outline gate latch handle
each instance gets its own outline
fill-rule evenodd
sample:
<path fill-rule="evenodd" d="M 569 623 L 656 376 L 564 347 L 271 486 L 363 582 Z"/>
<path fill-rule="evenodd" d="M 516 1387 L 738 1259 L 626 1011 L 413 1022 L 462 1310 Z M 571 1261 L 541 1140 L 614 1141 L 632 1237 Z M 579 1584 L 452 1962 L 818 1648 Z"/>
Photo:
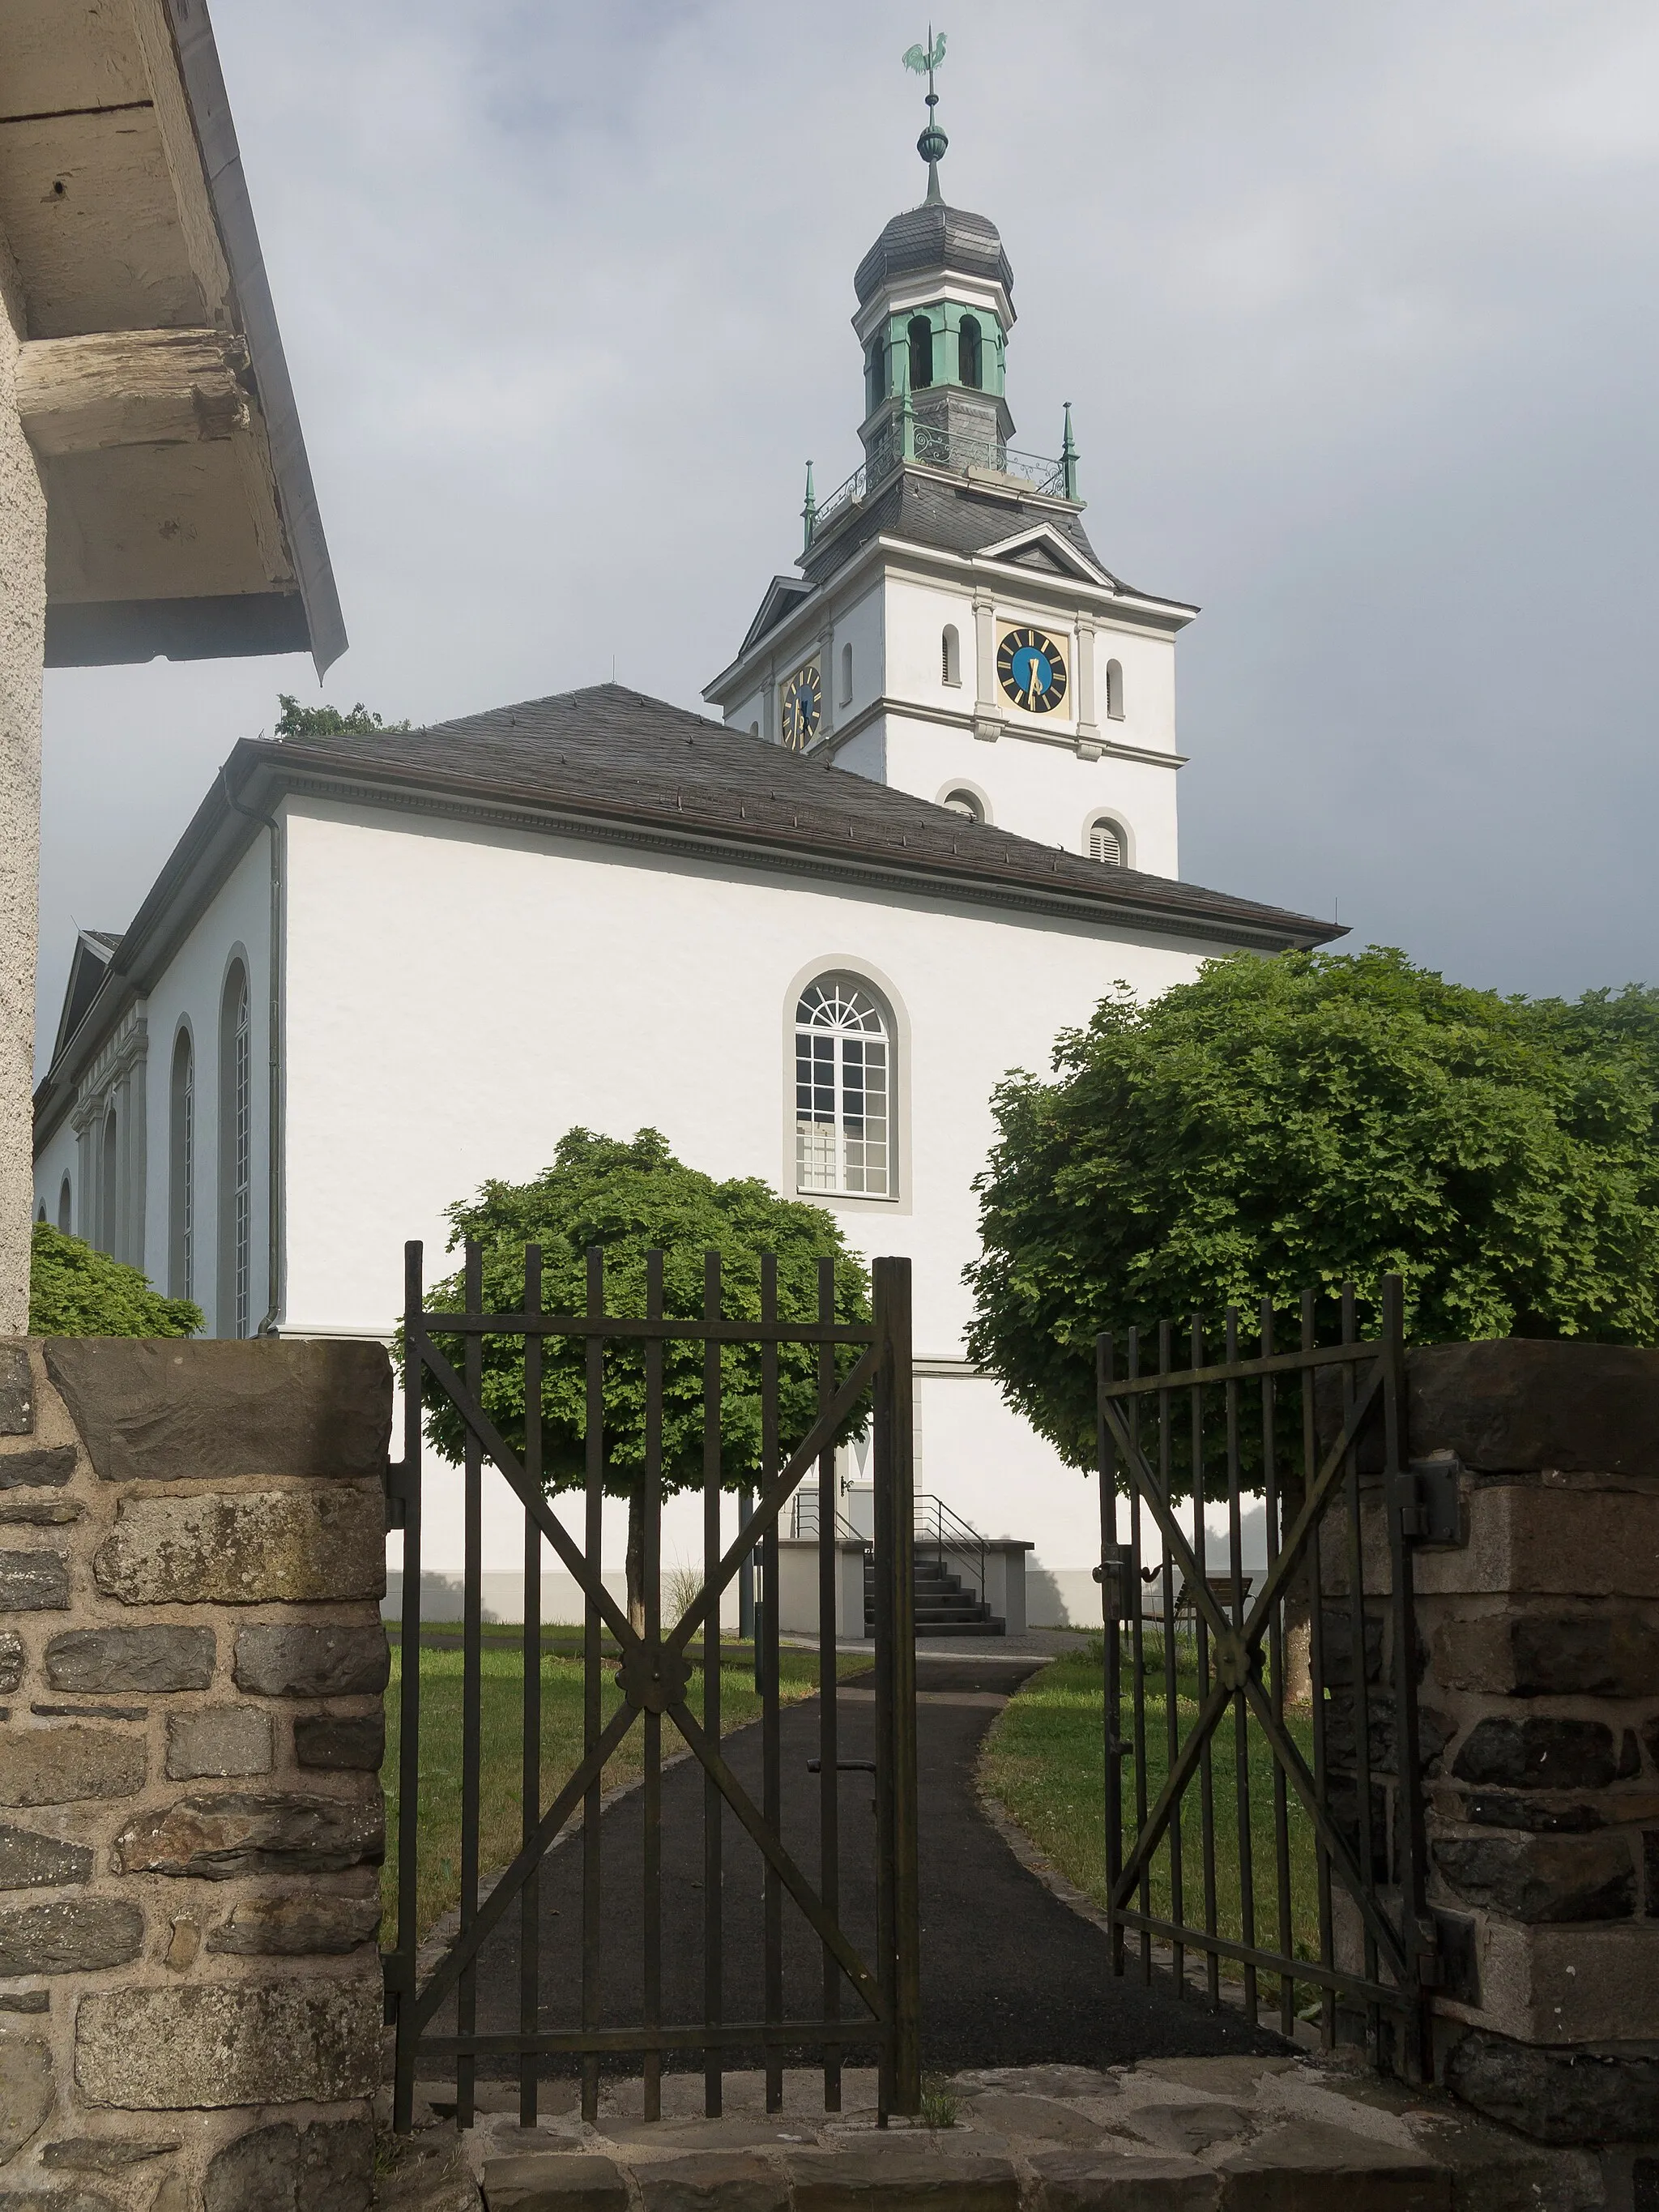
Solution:
<path fill-rule="evenodd" d="M 1395 1478 L 1394 1493 L 1403 1535 L 1411 1541 L 1437 1546 L 1458 1546 L 1467 1541 L 1459 1479 L 1462 1468 L 1455 1455 L 1414 1462 Z"/>

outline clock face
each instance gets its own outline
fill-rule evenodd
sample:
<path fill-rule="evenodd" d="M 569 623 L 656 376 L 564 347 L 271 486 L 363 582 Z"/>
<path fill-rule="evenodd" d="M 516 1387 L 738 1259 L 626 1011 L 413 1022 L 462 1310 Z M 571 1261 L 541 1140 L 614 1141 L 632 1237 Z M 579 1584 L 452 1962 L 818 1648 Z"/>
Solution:
<path fill-rule="evenodd" d="M 782 692 L 782 732 L 784 746 L 794 750 L 804 750 L 820 729 L 822 690 L 819 672 L 816 663 L 800 668 L 786 681 Z"/>
<path fill-rule="evenodd" d="M 1054 711 L 1064 700 L 1067 686 L 1066 669 L 1060 647 L 1044 633 L 1032 628 L 1014 628 L 1003 633 L 997 657 L 997 672 L 1001 686 L 1008 699 L 1030 713 L 1041 714 Z"/>

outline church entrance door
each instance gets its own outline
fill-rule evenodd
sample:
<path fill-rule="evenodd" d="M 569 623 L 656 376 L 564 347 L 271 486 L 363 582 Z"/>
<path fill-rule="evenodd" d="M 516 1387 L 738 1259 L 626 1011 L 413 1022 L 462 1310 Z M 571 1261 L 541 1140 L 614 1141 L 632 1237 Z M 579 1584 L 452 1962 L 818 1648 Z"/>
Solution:
<path fill-rule="evenodd" d="M 720 2114 L 723 2071 L 763 2067 L 769 2110 L 781 2109 L 785 2063 L 823 2064 L 826 2110 L 840 2109 L 842 2064 L 877 2067 L 882 2115 L 921 2108 L 910 1274 L 908 1259 L 876 1260 L 871 1322 L 837 1323 L 831 1261 L 818 1262 L 815 1320 L 780 1318 L 776 1262 L 762 1262 L 757 1318 L 726 1318 L 718 1255 L 708 1255 L 700 1316 L 665 1316 L 662 1254 L 647 1255 L 642 1315 L 609 1312 L 603 1255 L 588 1253 L 585 1312 L 544 1312 L 540 1250 L 526 1250 L 521 1309 L 486 1312 L 481 1249 L 465 1246 L 459 1307 L 428 1309 L 420 1244 L 408 1245 L 402 1359 L 404 1458 L 390 1473 L 388 1522 L 404 1537 L 398 1675 L 395 1947 L 382 1955 L 396 2045 L 394 2125 L 411 2127 L 416 2086 L 452 2081 L 459 2120 L 471 2124 L 481 2076 L 515 2080 L 521 2121 L 535 2123 L 539 2086 L 550 2075 L 580 2073 L 582 2113 L 596 2118 L 600 2071 L 642 2075 L 644 2117 L 659 2116 L 662 2073 L 700 2058 L 707 2112 Z M 798 1637 L 783 1653 L 794 1674 L 816 1674 L 818 1757 L 785 1774 L 780 1741 L 780 1512 L 803 1484 L 816 1492 L 816 1528 L 842 1532 L 835 1446 L 863 1416 L 873 1427 L 875 1648 L 861 1686 L 837 1686 L 853 1657 L 837 1649 L 848 1545 L 817 1543 L 816 1657 Z M 523 1625 L 496 1629 L 483 1618 L 485 1486 L 501 1485 L 523 1535 Z M 465 1529 L 460 1628 L 422 1619 L 422 1516 L 453 1504 Z M 703 1542 L 701 1568 L 662 1573 L 664 1491 L 684 1486 L 687 1449 L 700 1453 Z M 636 1606 L 603 1576 L 603 1499 L 630 1490 Z M 753 1559 L 761 1578 L 753 1650 L 721 1638 L 721 1600 Z M 664 1820 L 663 1768 L 677 1756 L 702 1766 L 701 1821 Z M 547 1550 L 576 1587 L 580 1627 L 543 1626 L 543 1564 Z M 733 1731 L 722 1687 L 735 1685 L 756 1724 Z M 580 1541 L 549 1498 L 556 1489 L 580 1501 Z M 741 1480 L 738 1528 L 723 1533 L 721 1505 Z M 504 1778 L 513 1835 L 500 1842 Z M 429 1931 L 435 1900 L 459 1904 Z"/>

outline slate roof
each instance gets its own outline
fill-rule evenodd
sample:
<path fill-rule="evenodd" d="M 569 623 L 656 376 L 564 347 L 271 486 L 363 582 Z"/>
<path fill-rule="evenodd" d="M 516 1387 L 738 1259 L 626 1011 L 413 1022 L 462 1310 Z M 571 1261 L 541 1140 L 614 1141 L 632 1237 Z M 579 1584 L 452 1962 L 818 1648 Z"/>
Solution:
<path fill-rule="evenodd" d="M 1176 881 L 1103 865 L 965 818 L 939 805 L 837 768 L 820 755 L 803 756 L 616 684 L 605 684 L 406 732 L 380 732 L 239 744 L 233 767 L 264 760 L 281 769 L 360 770 L 461 798 L 495 799 L 568 817 L 758 848 L 836 873 L 878 869 L 916 878 L 916 888 L 983 890 L 1091 909 L 1103 921 L 1273 948 L 1316 945 L 1340 933 L 1329 923 Z"/>
<path fill-rule="evenodd" d="M 895 537 L 964 556 L 972 556 L 1042 521 L 1048 522 L 1097 568 L 1109 574 L 1091 545 L 1075 512 L 1050 501 L 1018 499 L 976 486 L 969 478 L 950 479 L 938 473 L 902 465 L 876 491 L 852 509 L 850 520 L 834 516 L 829 528 L 815 539 L 799 565 L 813 583 L 845 562 L 861 545 L 879 534 Z"/>
<path fill-rule="evenodd" d="M 949 267 L 997 283 L 1012 296 L 1014 276 L 994 223 L 981 216 L 933 201 L 902 213 L 891 218 L 859 264 L 854 280 L 860 307 L 866 305 L 884 283 L 894 278 Z"/>

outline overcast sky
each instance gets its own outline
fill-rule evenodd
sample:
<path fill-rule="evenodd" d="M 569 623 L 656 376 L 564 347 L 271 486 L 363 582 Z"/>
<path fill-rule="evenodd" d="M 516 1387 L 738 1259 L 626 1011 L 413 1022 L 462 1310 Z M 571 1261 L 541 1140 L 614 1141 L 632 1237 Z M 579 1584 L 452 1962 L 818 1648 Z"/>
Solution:
<path fill-rule="evenodd" d="M 1182 872 L 1194 881 L 1329 915 L 1468 981 L 1536 993 L 1659 978 L 1654 683 L 1659 15 L 1649 0 L 954 0 L 941 86 L 947 198 L 998 222 L 1017 276 L 1007 389 L 1023 447 L 1056 450 L 1062 400 L 1073 401 L 1090 534 L 1105 562 L 1133 582 L 1204 607 L 1178 648 Z M 320 695 L 303 659 L 54 672 L 47 680 L 42 1022 L 54 1024 L 73 926 L 124 927 L 233 742 L 270 725 L 279 688 L 424 721 L 610 677 L 689 705 L 734 652 L 767 579 L 793 560 L 806 457 L 824 494 L 855 465 L 862 392 L 851 273 L 887 216 L 921 198 L 919 88 L 898 61 L 927 19 L 883 0 L 213 0 L 218 39 L 352 644 Z"/>

